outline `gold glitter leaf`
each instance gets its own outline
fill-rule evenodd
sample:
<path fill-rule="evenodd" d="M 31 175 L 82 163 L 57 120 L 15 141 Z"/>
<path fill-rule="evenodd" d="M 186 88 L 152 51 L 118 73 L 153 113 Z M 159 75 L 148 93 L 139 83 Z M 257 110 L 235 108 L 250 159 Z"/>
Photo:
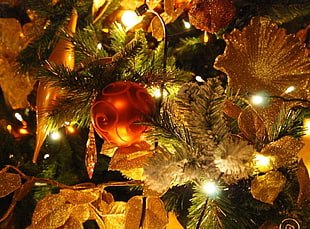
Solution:
<path fill-rule="evenodd" d="M 77 219 L 78 221 L 83 223 L 89 219 L 90 217 L 90 208 L 88 204 L 79 204 L 72 207 L 72 211 L 70 217 L 70 218 L 73 217 Z"/>
<path fill-rule="evenodd" d="M 65 224 L 65 222 L 69 219 L 70 213 L 71 215 L 72 205 L 70 204 L 65 204 L 60 206 L 56 209 L 47 214 L 36 223 L 33 226 L 38 229 L 55 229 Z"/>
<path fill-rule="evenodd" d="M 277 171 L 272 171 L 268 173 L 260 176 L 255 177 L 251 184 L 251 191 L 253 198 L 265 203 L 272 204 L 282 190 L 286 182 L 286 178 L 285 177 L 281 172 Z"/>
<path fill-rule="evenodd" d="M 70 216 L 68 220 L 66 221 L 64 225 L 56 229 L 82 229 L 84 228 L 82 223 L 76 218 Z"/>
<path fill-rule="evenodd" d="M 109 170 L 128 170 L 138 168 L 142 168 L 147 158 L 148 157 L 152 155 L 152 151 L 150 149 L 150 145 L 146 142 L 142 142 L 144 141 L 138 143 L 131 146 L 127 147 L 118 148 L 115 152 L 110 162 L 109 166 Z"/>
<path fill-rule="evenodd" d="M 99 194 L 99 190 L 95 189 L 78 190 L 62 189 L 61 191 L 60 189 L 60 194 L 64 196 L 68 202 L 72 203 L 73 204 L 82 204 L 91 203 L 95 201 L 99 198 L 100 192 Z"/>
<path fill-rule="evenodd" d="M 306 47 L 293 35 L 287 35 L 285 29 L 279 27 L 274 23 L 265 18 L 259 17 L 254 17 L 248 26 L 241 31 L 236 29 L 224 37 L 226 43 L 226 47 L 223 55 L 218 56 L 214 66 L 217 69 L 227 74 L 229 84 L 235 91 L 240 90 L 240 93 L 256 93 L 262 91 L 266 91 L 269 95 L 278 96 L 283 96 L 287 98 L 309 99 L 310 82 L 310 59 L 308 55 Z M 296 87 L 292 92 L 285 93 L 290 86 Z"/>
<path fill-rule="evenodd" d="M 266 129 L 264 124 L 262 120 L 255 110 L 253 110 L 252 106 L 247 106 L 240 114 L 238 120 L 238 125 L 244 136 L 249 140 L 254 143 L 256 143 L 255 142 L 257 138 L 261 140 L 266 136 Z"/>
<path fill-rule="evenodd" d="M 124 229 L 125 227 L 126 210 L 127 202 L 117 201 L 112 203 L 109 206 L 108 214 L 103 215 L 103 218 L 106 229 Z"/>
<path fill-rule="evenodd" d="M 165 209 L 164 204 L 159 197 L 152 197 L 134 196 L 129 200 L 127 204 L 126 223 L 126 229 L 134 229 L 139 228 L 142 224 L 142 228 L 147 229 L 164 229 L 168 222 L 168 218 Z"/>
<path fill-rule="evenodd" d="M 49 195 L 40 200 L 36 206 L 32 217 L 32 224 L 36 224 L 35 225 L 43 218 L 50 213 L 56 210 L 62 206 L 65 205 L 66 200 L 64 196 L 57 194 L 51 194 L 53 195 Z"/>
<path fill-rule="evenodd" d="M 299 185 L 299 193 L 297 202 L 305 209 L 310 210 L 310 204 L 309 206 L 310 200 L 310 181 L 308 172 L 306 167 L 302 159 L 299 163 L 299 168 L 297 174 L 298 181 Z"/>
<path fill-rule="evenodd" d="M 19 188 L 21 187 L 21 179 L 19 175 L 17 174 L 0 171 L 0 198 L 1 198 L 13 192 Z"/>
<path fill-rule="evenodd" d="M 273 168 L 276 169 L 282 167 L 284 167 L 292 163 L 297 160 L 297 156 L 299 151 L 300 151 L 304 144 L 293 137 L 289 136 L 285 136 L 278 140 L 270 143 L 263 148 L 261 152 L 262 155 L 268 156 L 272 156 L 274 159 L 272 163 Z"/>

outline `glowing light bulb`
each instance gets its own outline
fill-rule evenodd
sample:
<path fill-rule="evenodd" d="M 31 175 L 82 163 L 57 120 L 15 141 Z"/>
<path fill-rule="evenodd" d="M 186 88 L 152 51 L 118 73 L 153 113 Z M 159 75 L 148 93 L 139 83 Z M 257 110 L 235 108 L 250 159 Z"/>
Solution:
<path fill-rule="evenodd" d="M 295 87 L 293 86 L 291 86 L 287 88 L 285 92 L 285 93 L 289 93 L 295 90 Z"/>
<path fill-rule="evenodd" d="M 217 196 L 218 192 L 218 188 L 216 184 L 213 182 L 210 181 L 208 182 L 203 185 L 203 189 L 206 194 L 210 197 L 214 197 Z"/>
<path fill-rule="evenodd" d="M 158 87 L 153 87 L 150 92 L 155 98 L 159 98 L 162 96 L 162 92 L 164 97 L 168 95 L 168 92 L 167 91 L 163 91 Z"/>
<path fill-rule="evenodd" d="M 68 132 L 72 134 L 73 133 L 75 132 L 75 128 L 72 126 L 67 126 L 66 128 Z"/>
<path fill-rule="evenodd" d="M 45 158 L 45 160 L 49 158 L 51 156 L 49 154 L 45 154 L 43 157 L 44 160 Z"/>
<path fill-rule="evenodd" d="M 127 29 L 128 29 L 134 26 L 139 23 L 140 23 L 140 22 L 142 18 L 139 16 L 133 11 L 132 11 L 129 10 L 124 12 L 121 18 L 122 23 L 124 24 Z"/>
<path fill-rule="evenodd" d="M 262 96 L 258 95 L 254 95 L 251 99 L 252 103 L 258 105 L 262 104 L 264 102 L 264 98 Z"/>
<path fill-rule="evenodd" d="M 191 27 L 191 25 L 188 21 L 184 20 L 183 21 L 183 22 L 185 29 L 190 29 Z"/>
<path fill-rule="evenodd" d="M 304 118 L 303 126 L 304 130 L 304 134 L 306 135 L 310 135 L 310 118 L 306 118 L 305 120 Z"/>
<path fill-rule="evenodd" d="M 97 45 L 97 49 L 100 49 L 98 50 L 102 49 L 103 46 L 102 43 L 98 43 Z"/>
<path fill-rule="evenodd" d="M 204 43 L 207 43 L 209 40 L 209 36 L 207 32 L 204 32 L 204 36 L 203 39 Z"/>
<path fill-rule="evenodd" d="M 10 134 L 12 130 L 12 125 L 8 124 L 10 125 L 7 125 L 7 129 L 9 132 Z"/>
<path fill-rule="evenodd" d="M 256 154 L 254 159 L 256 167 L 257 167 L 259 171 L 264 172 L 266 172 L 272 169 L 272 163 L 271 165 L 272 158 L 269 156 L 265 156 L 260 154 Z"/>
<path fill-rule="evenodd" d="M 200 76 L 196 76 L 195 78 L 197 82 L 205 82 L 205 80 Z"/>
<path fill-rule="evenodd" d="M 29 133 L 27 129 L 21 128 L 20 130 L 19 128 L 19 133 L 25 135 Z"/>
<path fill-rule="evenodd" d="M 22 122 L 23 120 L 22 116 L 20 115 L 22 114 L 16 113 L 14 115 L 16 119 Z"/>
<path fill-rule="evenodd" d="M 59 140 L 61 136 L 59 132 L 55 131 L 53 132 L 52 132 L 50 136 L 51 138 L 51 139 L 55 140 Z"/>

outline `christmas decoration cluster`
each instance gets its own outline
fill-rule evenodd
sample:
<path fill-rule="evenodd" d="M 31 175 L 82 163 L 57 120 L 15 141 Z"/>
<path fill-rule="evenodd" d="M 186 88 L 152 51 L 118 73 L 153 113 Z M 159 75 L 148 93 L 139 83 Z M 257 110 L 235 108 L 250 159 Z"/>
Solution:
<path fill-rule="evenodd" d="M 310 132 L 310 59 L 307 41 L 310 21 L 298 34 L 289 33 L 282 24 L 294 12 L 297 18 L 310 13 L 310 8 L 302 4 L 270 3 L 270 12 L 257 1 L 200 0 L 188 1 L 171 0 L 142 2 L 138 1 L 33 1 L 39 4 L 23 3 L 31 23 L 22 25 L 15 20 L 0 19 L 0 25 L 8 26 L 18 39 L 15 43 L 7 39 L 8 34 L 3 33 L 0 68 L 0 84 L 4 99 L 0 101 L 4 108 L 0 115 L 0 119 L 13 110 L 26 109 L 15 121 L 26 131 L 29 125 L 22 117 L 32 112 L 34 116 L 34 128 L 26 133 L 32 148 L 31 153 L 26 152 L 15 161 L 12 151 L 6 159 L 12 160 L 0 166 L 0 200 L 10 199 L 7 208 L 1 211 L 0 228 L 9 228 L 17 218 L 14 211 L 18 204 L 40 189 L 45 195 L 34 195 L 35 205 L 25 228 L 72 228 L 129 229 L 146 228 L 150 229 L 259 228 L 308 228 L 310 220 Z M 217 77 L 207 75 L 199 76 L 181 61 L 187 55 L 176 57 L 178 52 L 198 53 L 205 50 L 217 52 L 210 67 L 205 62 L 202 66 Z M 123 11 L 135 8 L 140 15 L 139 23 L 131 27 L 121 26 L 119 16 Z M 59 146 L 48 138 L 57 130 L 68 136 Z M 172 37 L 166 34 L 181 23 L 192 26 Z M 24 89 L 18 86 L 20 97 L 14 101 L 10 89 L 15 82 L 22 82 Z M 11 135 L 13 122 L 0 122 L 0 128 Z M 62 154 L 63 160 L 52 152 L 58 148 L 69 149 L 67 154 Z M 283 18 L 273 19 L 272 9 L 278 15 L 283 12 Z M 181 37 L 184 48 L 172 43 Z M 81 175 L 71 173 L 70 167 L 78 169 Z M 79 137 L 68 135 L 79 129 Z M 14 74 L 22 79 L 11 80 Z M 63 167 L 63 177 L 57 172 Z M 8 151 L 0 149 L 0 156 Z M 216 50 L 212 45 L 222 46 Z"/>

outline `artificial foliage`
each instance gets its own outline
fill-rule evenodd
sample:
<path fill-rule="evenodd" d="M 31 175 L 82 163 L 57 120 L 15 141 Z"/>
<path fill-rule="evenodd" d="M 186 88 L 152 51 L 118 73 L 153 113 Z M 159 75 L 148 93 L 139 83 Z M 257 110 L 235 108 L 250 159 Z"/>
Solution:
<path fill-rule="evenodd" d="M 266 1 L 213 0 L 203 1 L 169 0 L 134 1 L 48 0 L 11 1 L 0 4 L 1 41 L 0 64 L 0 228 L 21 228 L 36 229 L 43 228 L 158 229 L 187 228 L 191 229 L 278 228 L 310 228 L 310 223 L 309 134 L 306 126 L 310 117 L 310 59 L 309 55 L 310 19 L 310 1 L 288 0 Z M 136 10 L 141 15 L 139 23 L 127 28 L 121 20 L 124 10 Z M 56 133 L 60 134 L 60 140 L 53 139 Z M 14 87 L 13 93 L 8 89 Z"/>

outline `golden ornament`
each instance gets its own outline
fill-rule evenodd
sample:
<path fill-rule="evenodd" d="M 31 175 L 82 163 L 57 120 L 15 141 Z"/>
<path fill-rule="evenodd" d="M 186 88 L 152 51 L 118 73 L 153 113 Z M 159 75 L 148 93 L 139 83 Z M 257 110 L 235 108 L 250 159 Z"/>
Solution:
<path fill-rule="evenodd" d="M 234 29 L 231 33 L 224 36 L 226 47 L 223 55 L 218 56 L 213 67 L 227 74 L 228 78 L 228 84 L 235 92 L 240 91 L 240 93 L 257 93 L 263 91 L 267 92 L 271 96 L 281 96 L 287 99 L 297 98 L 300 99 L 310 99 L 310 91 L 310 70 L 309 66 L 310 62 L 306 47 L 293 35 L 287 35 L 285 29 L 279 27 L 267 19 L 262 17 L 254 17 L 248 26 L 241 31 Z M 286 94 L 287 89 L 292 86 L 296 89 Z"/>
<path fill-rule="evenodd" d="M 13 192 L 21 187 L 21 179 L 20 175 L 13 173 L 9 173 L 2 171 L 0 171 L 0 198 L 4 197 Z"/>
<path fill-rule="evenodd" d="M 88 175 L 89 179 L 91 179 L 93 175 L 96 163 L 97 163 L 97 150 L 96 146 L 95 135 L 93 125 L 90 121 L 89 128 L 88 139 L 86 145 L 85 162 L 86 168 Z"/>
<path fill-rule="evenodd" d="M 45 139 L 49 132 L 49 127 L 48 123 L 46 119 L 49 114 L 53 109 L 55 105 L 55 100 L 60 97 L 62 89 L 53 87 L 51 83 L 47 83 L 41 80 L 38 85 L 36 102 L 37 110 L 37 119 L 36 138 L 35 149 L 32 161 L 36 163 L 41 147 Z M 69 69 L 73 69 L 75 61 L 74 56 L 74 47 L 72 43 L 68 39 L 64 38 L 60 38 L 48 59 L 50 64 L 59 65 L 63 65 Z M 66 29 L 69 34 L 75 32 L 77 21 L 78 15 L 76 10 L 74 10 L 71 17 Z"/>
<path fill-rule="evenodd" d="M 251 191 L 253 198 L 254 198 L 261 201 L 262 202 L 267 203 L 272 205 L 280 192 L 282 191 L 286 183 L 286 178 L 281 172 L 277 171 L 272 171 L 263 175 L 255 177 L 251 184 Z"/>

